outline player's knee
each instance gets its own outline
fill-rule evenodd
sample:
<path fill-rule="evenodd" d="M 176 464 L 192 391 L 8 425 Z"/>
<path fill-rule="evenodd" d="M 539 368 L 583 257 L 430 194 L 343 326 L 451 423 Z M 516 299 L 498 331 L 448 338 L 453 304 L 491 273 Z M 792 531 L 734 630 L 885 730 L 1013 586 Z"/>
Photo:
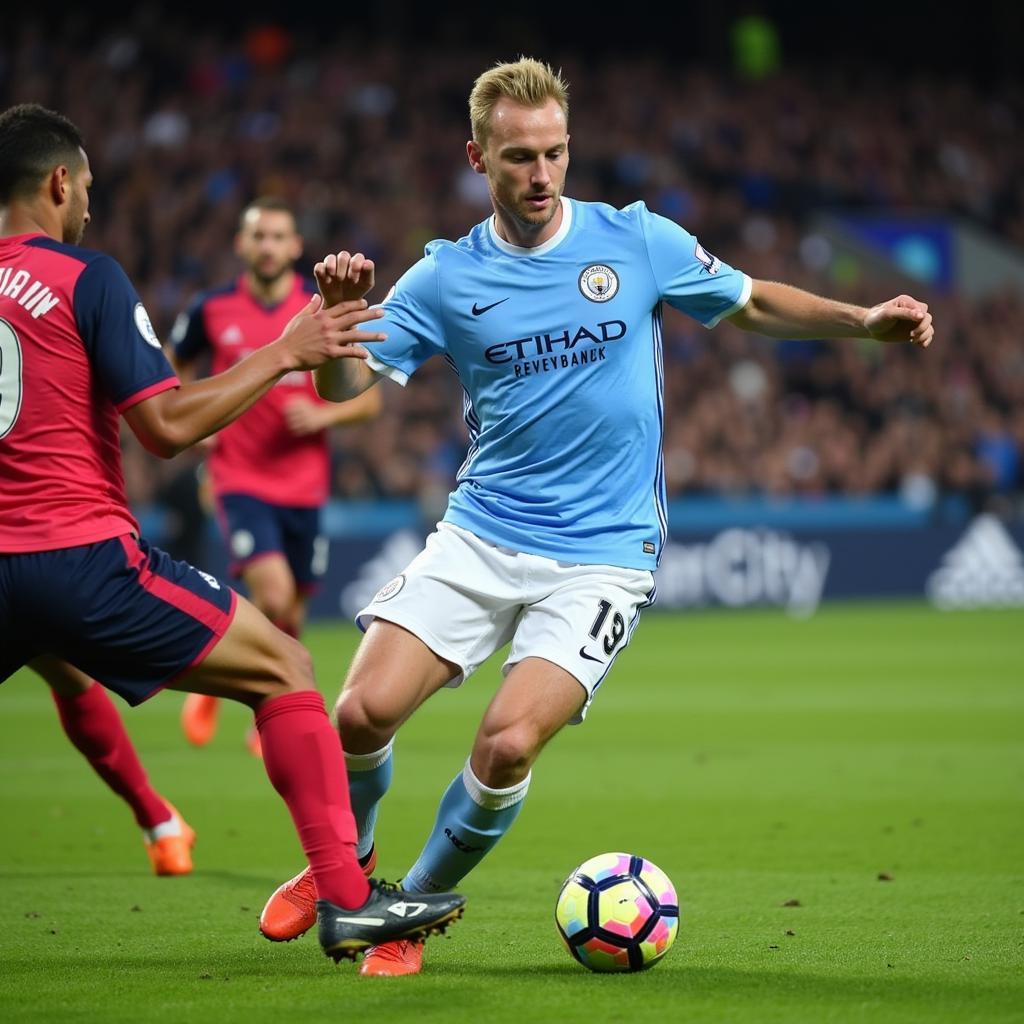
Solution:
<path fill-rule="evenodd" d="M 478 737 L 475 748 L 473 762 L 479 772 L 480 781 L 491 788 L 507 788 L 525 779 L 540 750 L 540 739 L 535 730 L 527 724 L 515 724 L 501 729 L 491 734 Z"/>
<path fill-rule="evenodd" d="M 339 697 L 334 709 L 334 717 L 343 742 L 355 742 L 362 747 L 367 742 L 381 740 L 386 743 L 393 733 L 398 721 L 393 711 L 380 699 L 374 696 L 372 687 L 346 687 Z"/>
<path fill-rule="evenodd" d="M 282 587 L 273 587 L 262 590 L 256 597 L 255 602 L 261 611 L 274 623 L 291 635 L 296 631 L 293 624 L 295 599 L 293 593 Z"/>

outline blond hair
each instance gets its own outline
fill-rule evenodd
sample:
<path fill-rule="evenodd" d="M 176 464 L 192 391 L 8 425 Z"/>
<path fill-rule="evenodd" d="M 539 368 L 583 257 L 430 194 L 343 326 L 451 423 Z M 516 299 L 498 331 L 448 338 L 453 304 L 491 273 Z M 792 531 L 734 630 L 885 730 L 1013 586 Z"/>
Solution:
<path fill-rule="evenodd" d="M 568 121 L 568 86 L 561 77 L 561 73 L 553 71 L 549 65 L 530 58 L 521 57 L 517 62 L 500 63 L 478 76 L 469 98 L 469 106 L 473 139 L 479 144 L 486 143 L 491 127 L 491 113 L 498 100 L 504 97 L 524 106 L 533 108 L 542 106 L 548 99 L 556 99 Z"/>

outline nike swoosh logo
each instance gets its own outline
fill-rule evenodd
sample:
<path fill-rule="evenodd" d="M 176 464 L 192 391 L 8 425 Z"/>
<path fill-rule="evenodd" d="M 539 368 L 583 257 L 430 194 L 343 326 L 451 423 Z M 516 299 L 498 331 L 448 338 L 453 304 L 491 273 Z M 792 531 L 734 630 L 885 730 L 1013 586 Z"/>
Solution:
<path fill-rule="evenodd" d="M 603 659 L 597 658 L 590 655 L 586 652 L 585 647 L 580 647 L 579 654 L 582 658 L 603 664 L 604 663 Z"/>
<path fill-rule="evenodd" d="M 382 918 L 368 918 L 358 917 L 354 918 L 344 917 L 335 917 L 336 923 L 364 925 L 379 927 L 384 926 L 387 922 Z"/>
<path fill-rule="evenodd" d="M 472 314 L 475 316 L 479 316 L 485 313 L 508 300 L 509 296 L 485 306 L 481 307 L 474 303 L 472 310 Z"/>

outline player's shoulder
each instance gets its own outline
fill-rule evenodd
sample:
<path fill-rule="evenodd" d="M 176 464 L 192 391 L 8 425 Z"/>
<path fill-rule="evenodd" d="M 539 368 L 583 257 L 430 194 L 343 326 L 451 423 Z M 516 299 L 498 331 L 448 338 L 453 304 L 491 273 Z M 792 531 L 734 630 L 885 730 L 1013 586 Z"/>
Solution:
<path fill-rule="evenodd" d="M 201 290 L 194 295 L 191 305 L 195 307 L 200 307 L 212 301 L 233 298 L 239 294 L 239 284 L 237 280 L 233 280 Z"/>
<path fill-rule="evenodd" d="M 574 225 L 584 229 L 616 228 L 639 229 L 641 222 L 653 216 L 644 201 L 636 201 L 626 206 L 619 208 L 607 203 L 572 200 Z"/>
<path fill-rule="evenodd" d="M 78 264 L 83 270 L 88 267 L 95 267 L 99 270 L 124 272 L 118 262 L 109 254 L 75 245 L 44 236 L 37 236 L 26 240 L 25 245 L 29 248 Z"/>
<path fill-rule="evenodd" d="M 484 258 L 491 249 L 488 226 L 490 217 L 472 227 L 467 234 L 454 241 L 445 239 L 434 239 L 425 246 L 424 259 L 432 261 L 435 265 L 467 258 L 472 259 Z"/>
<path fill-rule="evenodd" d="M 186 307 L 185 311 L 189 317 L 200 313 L 211 303 L 215 304 L 221 301 L 230 301 L 239 295 L 239 286 L 237 281 L 231 281 L 203 289 L 193 294 Z"/>

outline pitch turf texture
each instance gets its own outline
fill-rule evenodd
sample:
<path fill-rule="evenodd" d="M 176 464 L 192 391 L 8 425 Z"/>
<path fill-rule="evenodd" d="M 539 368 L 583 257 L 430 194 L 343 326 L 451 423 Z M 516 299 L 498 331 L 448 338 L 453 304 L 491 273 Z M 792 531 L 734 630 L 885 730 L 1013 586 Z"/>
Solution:
<path fill-rule="evenodd" d="M 45 689 L 23 673 L 0 690 L 0 1020 L 99 1022 L 484 1021 L 907 1022 L 1024 1020 L 1024 616 L 1019 612 L 940 613 L 914 605 L 829 607 L 807 622 L 770 612 L 647 617 L 601 693 L 587 724 L 558 736 L 541 760 L 524 813 L 503 843 L 466 882 L 469 910 L 447 937 L 429 942 L 425 974 L 411 979 L 367 980 L 321 956 L 314 937 L 276 946 L 256 935 L 256 916 L 267 894 L 303 863 L 285 812 L 243 742 L 246 713 L 231 707 L 211 748 L 190 750 L 177 732 L 178 695 L 162 695 L 127 718 L 155 783 L 178 804 L 198 831 L 195 875 L 180 880 L 151 878 L 134 823 L 64 739 Z M 683 917 L 677 942 L 663 962 L 643 975 L 593 976 L 571 960 L 557 940 L 551 914 L 561 879 L 580 861 L 609 849 L 643 853 L 666 870 L 678 888 Z M 395 878 L 418 851 L 441 791 L 463 762 L 476 722 L 498 679 L 494 661 L 461 690 L 441 692 L 402 733 L 397 747 L 395 784 L 383 807 L 378 835 L 381 874 Z M 324 690 L 332 696 L 357 639 L 353 629 L 340 625 L 313 627 L 308 636 Z"/>

